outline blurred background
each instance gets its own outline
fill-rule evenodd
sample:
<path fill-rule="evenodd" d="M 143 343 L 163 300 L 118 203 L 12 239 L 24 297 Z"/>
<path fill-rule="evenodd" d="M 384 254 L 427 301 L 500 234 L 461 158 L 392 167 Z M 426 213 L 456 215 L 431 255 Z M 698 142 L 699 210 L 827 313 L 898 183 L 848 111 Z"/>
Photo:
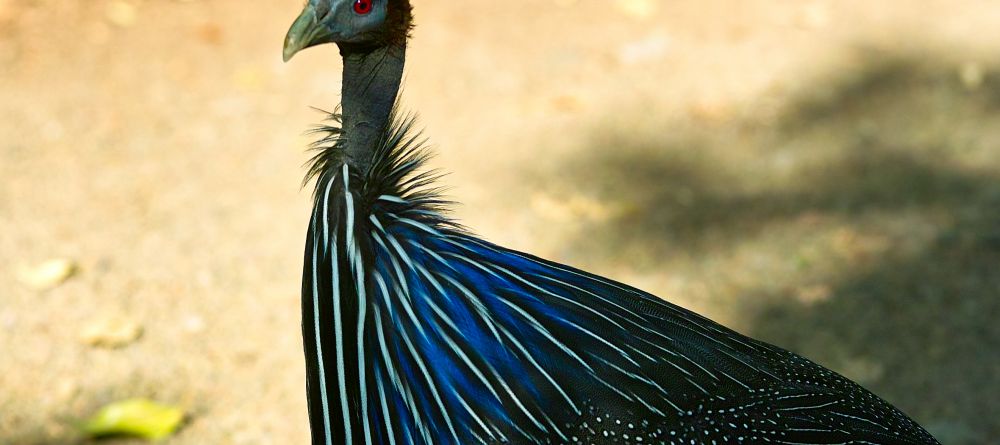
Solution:
<path fill-rule="evenodd" d="M 909 413 L 948 445 L 1000 442 L 1000 126 L 1000 2 L 993 0 L 415 0 L 418 25 L 410 51 L 404 106 L 418 112 L 437 153 L 433 166 L 445 170 L 456 217 L 487 239 L 624 281 L 708 316 L 739 331 L 795 351 L 854 379 Z M 75 425 L 109 402 L 139 396 L 182 408 L 188 421 L 165 444 L 307 444 L 298 293 L 310 189 L 300 188 L 310 127 L 338 103 L 341 64 L 335 47 L 313 48 L 282 65 L 282 39 L 302 0 L 0 0 L 0 445 L 71 445 L 85 440 Z"/>

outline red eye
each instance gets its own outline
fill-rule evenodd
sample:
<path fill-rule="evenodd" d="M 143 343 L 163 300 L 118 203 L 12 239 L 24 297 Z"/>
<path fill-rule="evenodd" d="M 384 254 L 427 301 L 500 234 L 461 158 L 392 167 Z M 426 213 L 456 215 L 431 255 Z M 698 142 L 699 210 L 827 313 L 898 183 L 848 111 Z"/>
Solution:
<path fill-rule="evenodd" d="M 353 6 L 355 12 L 360 15 L 365 15 L 369 14 L 372 10 L 373 0 L 356 0 Z"/>

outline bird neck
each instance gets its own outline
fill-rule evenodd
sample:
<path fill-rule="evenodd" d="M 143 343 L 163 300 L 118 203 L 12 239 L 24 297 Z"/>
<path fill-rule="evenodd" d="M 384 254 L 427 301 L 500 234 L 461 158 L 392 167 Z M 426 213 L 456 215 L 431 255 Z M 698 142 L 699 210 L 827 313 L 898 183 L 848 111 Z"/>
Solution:
<path fill-rule="evenodd" d="M 349 165 L 362 171 L 366 171 L 370 165 L 380 137 L 389 126 L 392 113 L 400 87 L 405 60 L 406 44 L 405 41 L 374 47 L 360 48 L 341 44 L 341 53 L 343 57 L 342 113 L 346 152 L 346 161 Z"/>

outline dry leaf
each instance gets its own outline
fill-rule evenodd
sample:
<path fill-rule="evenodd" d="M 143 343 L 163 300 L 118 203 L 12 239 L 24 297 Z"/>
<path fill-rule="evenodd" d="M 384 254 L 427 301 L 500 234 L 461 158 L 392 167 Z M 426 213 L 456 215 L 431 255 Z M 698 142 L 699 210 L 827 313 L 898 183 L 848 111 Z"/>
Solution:
<path fill-rule="evenodd" d="M 18 276 L 19 280 L 26 285 L 38 290 L 45 290 L 57 287 L 73 276 L 77 270 L 77 266 L 74 261 L 67 259 L 52 259 L 32 267 L 22 268 Z"/>
<path fill-rule="evenodd" d="M 118 348 L 126 346 L 140 337 L 142 333 L 142 327 L 138 322 L 119 316 L 106 316 L 106 317 L 93 321 L 85 327 L 80 337 L 81 341 L 91 346 L 109 348 Z"/>

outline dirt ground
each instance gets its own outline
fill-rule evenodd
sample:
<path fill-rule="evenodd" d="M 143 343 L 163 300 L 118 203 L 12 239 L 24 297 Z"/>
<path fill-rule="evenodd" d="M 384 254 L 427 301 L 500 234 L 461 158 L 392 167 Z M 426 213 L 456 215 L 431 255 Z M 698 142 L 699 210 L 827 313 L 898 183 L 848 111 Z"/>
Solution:
<path fill-rule="evenodd" d="M 435 148 L 460 221 L 492 241 L 608 275 L 710 316 L 737 330 L 799 352 L 862 383 L 916 418 L 948 445 L 1000 443 L 1000 192 L 1000 2 L 993 0 L 463 0 L 459 2 L 415 0 L 418 18 L 404 93 L 406 107 L 417 111 Z M 302 0 L 0 0 L 0 445 L 56 445 L 82 442 L 73 424 L 108 402 L 138 396 L 184 406 L 190 419 L 166 444 L 285 444 L 308 443 L 297 294 L 310 190 L 300 188 L 309 126 L 323 117 L 308 106 L 332 109 L 338 101 L 340 62 L 334 47 L 311 49 L 282 64 L 281 41 Z M 137 323 L 142 337 L 114 350 L 83 342 L 89 325 L 108 316 Z M 55 289 L 42 290 L 25 283 L 23 271 L 54 257 L 76 262 L 77 273 Z"/>

